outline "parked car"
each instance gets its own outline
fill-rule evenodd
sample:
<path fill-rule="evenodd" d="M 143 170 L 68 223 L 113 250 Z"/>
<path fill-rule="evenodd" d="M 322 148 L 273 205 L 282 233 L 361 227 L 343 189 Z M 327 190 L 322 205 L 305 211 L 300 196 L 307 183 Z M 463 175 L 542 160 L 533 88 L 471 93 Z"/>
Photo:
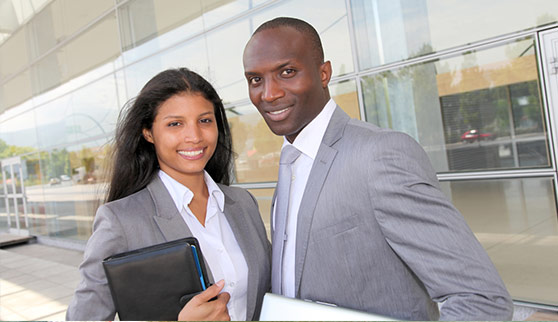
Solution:
<path fill-rule="evenodd" d="M 67 175 L 61 175 L 60 178 L 62 181 L 71 181 L 71 177 Z"/>
<path fill-rule="evenodd" d="M 50 178 L 49 183 L 49 185 L 56 185 L 61 183 L 61 180 L 59 178 L 53 177 L 54 178 Z"/>
<path fill-rule="evenodd" d="M 463 143 L 468 143 L 476 141 L 485 140 L 489 140 L 494 138 L 492 134 L 487 132 L 481 132 L 475 129 L 472 129 L 467 131 L 461 135 L 461 139 Z"/>

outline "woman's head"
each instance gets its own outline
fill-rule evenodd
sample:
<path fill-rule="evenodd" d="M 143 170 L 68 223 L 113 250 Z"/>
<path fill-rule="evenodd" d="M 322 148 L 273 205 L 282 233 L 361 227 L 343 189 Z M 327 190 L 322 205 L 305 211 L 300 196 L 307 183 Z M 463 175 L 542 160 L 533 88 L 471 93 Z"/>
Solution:
<path fill-rule="evenodd" d="M 163 71 L 148 81 L 131 105 L 122 111 L 117 127 L 115 141 L 115 154 L 111 184 L 107 201 L 119 199 L 144 188 L 152 179 L 159 167 L 156 151 L 152 140 L 153 126 L 161 106 L 172 106 L 178 98 L 197 98 L 201 102 L 210 103 L 213 107 L 214 122 L 218 131 L 218 136 L 214 152 L 210 157 L 204 168 L 212 177 L 217 182 L 229 184 L 232 155 L 230 131 L 226 118 L 224 108 L 220 98 L 210 83 L 196 73 L 184 68 Z"/>

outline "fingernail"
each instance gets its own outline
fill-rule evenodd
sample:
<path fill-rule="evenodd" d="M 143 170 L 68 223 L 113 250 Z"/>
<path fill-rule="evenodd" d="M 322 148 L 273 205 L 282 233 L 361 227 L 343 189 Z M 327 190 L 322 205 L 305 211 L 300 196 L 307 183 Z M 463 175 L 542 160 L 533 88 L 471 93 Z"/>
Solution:
<path fill-rule="evenodd" d="M 218 285 L 220 287 L 224 286 L 224 282 L 225 283 L 223 279 L 219 281 L 215 284 Z"/>

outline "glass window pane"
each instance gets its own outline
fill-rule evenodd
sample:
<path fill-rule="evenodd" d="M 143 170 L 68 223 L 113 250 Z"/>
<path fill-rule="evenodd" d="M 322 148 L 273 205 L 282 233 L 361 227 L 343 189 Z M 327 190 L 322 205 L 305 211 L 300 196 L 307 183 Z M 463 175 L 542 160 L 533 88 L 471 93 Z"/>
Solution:
<path fill-rule="evenodd" d="M 66 56 L 66 61 L 63 67 L 67 69 L 65 74 L 64 81 L 77 76 L 98 66 L 108 61 L 117 57 L 120 53 L 117 23 L 115 13 L 108 16 L 92 27 L 83 33 L 77 38 L 62 48 Z M 98 44 L 104 44 L 101 46 Z"/>
<path fill-rule="evenodd" d="M 237 155 L 234 166 L 234 171 L 237 183 L 256 182 L 269 182 L 277 180 L 278 168 L 281 147 L 283 143 L 283 138 L 275 135 L 270 131 L 265 122 L 257 110 L 253 105 L 244 105 L 236 107 L 228 108 L 226 111 L 231 130 L 233 143 L 233 150 Z"/>
<path fill-rule="evenodd" d="M 244 71 L 242 63 L 242 57 L 245 45 L 251 36 L 250 31 L 250 25 L 248 20 L 244 20 L 234 24 L 207 34 L 207 42 L 209 62 L 209 75 L 208 80 L 210 80 L 223 100 L 225 104 L 247 98 L 248 94 L 248 89 L 246 80 L 244 76 Z"/>
<path fill-rule="evenodd" d="M 125 52 L 124 56 L 127 62 L 133 61 L 171 45 L 176 43 L 203 30 L 202 13 L 201 1 L 166 0 L 162 1 L 146 0 L 133 0 L 118 8 L 118 14 L 120 26 L 121 42 L 121 46 Z"/>
<path fill-rule="evenodd" d="M 558 305 L 556 294 L 558 287 L 558 257 L 554 255 L 558 253 L 558 220 L 554 190 L 554 181 L 550 178 L 526 178 L 519 179 L 479 180 L 448 182 L 441 182 L 442 188 L 460 211 L 491 258 L 504 281 L 512 297 L 516 300 L 553 305 Z"/>
<path fill-rule="evenodd" d="M 15 105 L 23 102 L 33 96 L 32 87 L 32 83 L 29 69 L 15 76 L 7 82 L 3 84 L 2 95 L 0 99 L 3 103 L 2 105 L 7 109 Z"/>
<path fill-rule="evenodd" d="M 203 15 L 204 25 L 206 29 L 210 28 L 216 25 L 220 24 L 224 21 L 249 9 L 252 1 L 250 0 L 206 0 L 202 2 L 203 6 Z"/>
<path fill-rule="evenodd" d="M 383 1 L 353 0 L 351 4 L 360 67 L 364 69 L 427 54 L 462 45 L 558 21 L 558 2 L 553 0 L 536 0 L 532 1 L 512 0 L 495 0 L 488 2 L 482 0 L 460 1 L 455 0 Z"/>
<path fill-rule="evenodd" d="M 109 148 L 105 140 L 97 140 L 84 144 L 76 145 L 65 148 L 48 150 L 40 153 L 40 182 L 33 181 L 30 174 L 29 179 L 30 183 L 27 188 L 28 208 L 30 212 L 30 232 L 45 236 L 60 237 L 85 241 L 90 237 L 92 224 L 96 210 L 103 200 L 106 185 L 104 175 L 106 171 L 105 162 Z M 33 157 L 33 168 L 37 169 L 36 157 Z M 29 169 L 31 160 L 26 163 Z"/>
<path fill-rule="evenodd" d="M 97 0 L 93 1 L 87 0 L 56 0 L 53 4 L 60 6 L 54 13 L 54 20 L 59 20 L 63 21 L 64 35 L 72 35 L 113 7 L 114 7 L 114 0 Z M 112 30 L 112 34 L 116 34 L 117 29 Z"/>
<path fill-rule="evenodd" d="M 42 148 L 68 144 L 73 142 L 86 140 L 99 136 L 112 136 L 115 126 L 119 111 L 114 75 L 110 75 L 86 86 L 34 109 L 37 116 L 37 128 Z"/>
<path fill-rule="evenodd" d="M 319 0 L 297 1 L 292 0 L 285 1 L 251 17 L 254 30 L 263 23 L 276 17 L 283 16 L 299 18 L 306 21 L 312 25 L 320 35 L 326 60 L 330 60 L 332 64 L 333 76 L 341 75 L 353 72 L 354 68 L 347 15 L 347 10 L 345 5 L 345 1 L 331 0 Z"/>
<path fill-rule="evenodd" d="M 69 117 L 73 119 L 73 126 L 72 131 L 74 134 L 74 140 L 80 141 L 99 136 L 111 136 L 115 128 L 119 110 L 118 100 L 116 90 L 116 83 L 114 75 L 110 75 L 69 94 L 69 99 L 71 106 L 72 113 Z"/>
<path fill-rule="evenodd" d="M 366 117 L 368 122 L 408 133 L 424 146 L 437 172 L 532 167 L 546 167 L 550 166 L 547 137 L 543 116 L 542 102 L 540 98 L 537 59 L 534 49 L 534 40 L 529 38 L 487 49 L 465 53 L 459 56 L 411 66 L 366 77 L 362 80 Z"/>
<path fill-rule="evenodd" d="M 14 75 L 28 65 L 30 61 L 30 54 L 28 48 L 27 29 L 26 25 L 15 33 L 0 46 L 0 81 L 3 81 L 10 76 Z"/>
<path fill-rule="evenodd" d="M 32 56 L 33 58 L 37 58 L 68 38 L 100 16 L 114 5 L 113 0 L 101 0 L 97 1 L 81 0 L 55 0 L 33 17 L 30 23 Z"/>
<path fill-rule="evenodd" d="M 36 95 L 44 92 L 96 68 L 108 62 L 117 58 L 120 53 L 117 31 L 116 16 L 111 14 L 87 30 L 71 42 L 53 52 L 44 58 L 32 67 L 34 83 L 34 91 Z M 99 46 L 100 42 L 104 45 Z"/>
<path fill-rule="evenodd" d="M 0 129 L 0 145 L 3 145 L 0 151 L 0 159 L 36 151 L 38 146 L 34 111 L 28 111 L 8 119 L 2 121 Z M 6 145 L 1 144 L 3 140 Z"/>
<path fill-rule="evenodd" d="M 270 220 L 271 204 L 274 192 L 275 189 L 248 189 L 253 195 L 256 199 L 258 203 L 259 210 L 263 220 L 267 233 L 268 239 L 271 239 Z"/>
<path fill-rule="evenodd" d="M 174 48 L 143 60 L 126 68 L 125 72 L 127 92 L 130 97 L 135 97 L 146 83 L 155 75 L 164 70 L 171 68 L 186 67 L 198 73 L 202 76 L 209 80 L 208 73 L 208 68 L 207 55 L 204 38 L 198 37 Z"/>
<path fill-rule="evenodd" d="M 330 94 L 336 103 L 352 118 L 361 119 L 360 115 L 360 111 L 358 101 L 358 96 L 356 84 L 356 80 L 349 80 L 329 85 Z"/>
<path fill-rule="evenodd" d="M 67 144 L 75 140 L 74 131 L 75 125 L 72 117 L 73 111 L 73 106 L 70 95 L 67 95 L 43 105 L 34 110 L 37 122 L 36 124 L 36 128 L 39 139 L 39 145 L 41 149 L 44 149 L 53 146 L 57 146 Z"/>

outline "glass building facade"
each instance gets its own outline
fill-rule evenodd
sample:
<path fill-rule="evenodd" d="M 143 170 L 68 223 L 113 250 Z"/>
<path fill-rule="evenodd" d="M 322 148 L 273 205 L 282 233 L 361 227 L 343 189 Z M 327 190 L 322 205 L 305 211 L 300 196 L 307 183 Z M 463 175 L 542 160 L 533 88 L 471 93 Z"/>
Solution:
<path fill-rule="evenodd" d="M 268 223 L 282 139 L 273 135 L 248 98 L 247 84 L 243 76 L 242 51 L 252 32 L 262 23 L 277 16 L 292 16 L 306 20 L 320 32 L 327 60 L 332 61 L 333 75 L 330 90 L 333 98 L 350 116 L 407 133 L 425 148 L 438 174 L 442 189 L 463 215 L 487 251 L 516 301 L 558 307 L 558 234 L 556 153 L 558 130 L 558 0 L 467 0 L 267 0 L 2 0 L 0 10 L 0 232 L 37 235 L 42 239 L 83 246 L 89 237 L 95 212 L 104 197 L 108 156 L 119 111 L 153 75 L 165 69 L 186 66 L 212 81 L 225 103 L 232 132 L 235 153 L 234 184 L 247 188 L 257 197 L 264 222 Z"/>

